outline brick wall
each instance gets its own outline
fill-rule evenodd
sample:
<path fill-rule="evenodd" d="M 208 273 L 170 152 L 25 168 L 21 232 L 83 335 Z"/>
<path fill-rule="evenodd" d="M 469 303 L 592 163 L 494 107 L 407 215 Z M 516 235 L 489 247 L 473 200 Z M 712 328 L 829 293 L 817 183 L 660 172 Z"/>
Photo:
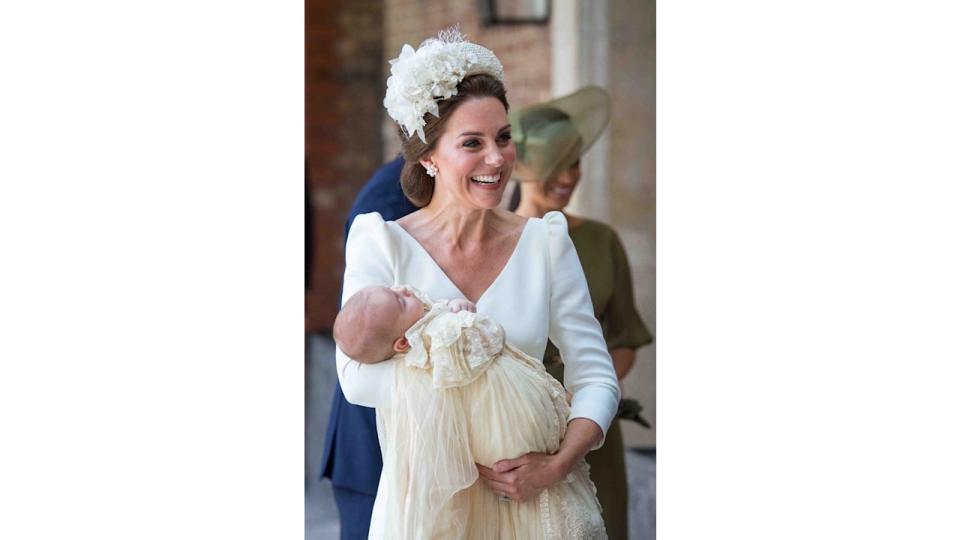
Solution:
<path fill-rule="evenodd" d="M 305 150 L 308 161 L 315 240 L 310 290 L 307 295 L 307 327 L 314 331 L 326 331 L 331 328 L 338 306 L 340 282 L 343 270 L 343 228 L 349 208 L 357 191 L 381 163 L 379 150 L 382 144 L 380 128 L 384 81 L 382 64 L 383 0 L 307 0 L 305 6 L 305 56 Z"/>

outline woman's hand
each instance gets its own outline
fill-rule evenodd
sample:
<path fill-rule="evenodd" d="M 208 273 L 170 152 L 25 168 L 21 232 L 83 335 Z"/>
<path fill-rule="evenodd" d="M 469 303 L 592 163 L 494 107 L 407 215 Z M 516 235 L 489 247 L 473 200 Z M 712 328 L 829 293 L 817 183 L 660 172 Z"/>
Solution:
<path fill-rule="evenodd" d="M 473 303 L 468 300 L 464 299 L 452 299 L 448 301 L 448 307 L 452 313 L 456 313 L 462 310 L 464 310 L 472 312 L 476 312 L 476 307 Z"/>
<path fill-rule="evenodd" d="M 557 454 L 529 453 L 514 459 L 497 461 L 491 469 L 476 463 L 480 475 L 484 481 L 494 492 L 508 497 L 513 500 L 524 501 L 537 495 L 543 490 L 553 485 L 565 477 L 603 437 L 603 432 L 598 424 L 586 418 L 575 418 L 568 423 L 566 433 Z"/>
<path fill-rule="evenodd" d="M 540 453 L 529 453 L 515 459 L 498 461 L 491 469 L 477 463 L 478 472 L 488 487 L 496 493 L 517 501 L 524 501 L 536 496 L 543 490 L 556 483 L 565 476 L 559 469 L 556 456 Z"/>

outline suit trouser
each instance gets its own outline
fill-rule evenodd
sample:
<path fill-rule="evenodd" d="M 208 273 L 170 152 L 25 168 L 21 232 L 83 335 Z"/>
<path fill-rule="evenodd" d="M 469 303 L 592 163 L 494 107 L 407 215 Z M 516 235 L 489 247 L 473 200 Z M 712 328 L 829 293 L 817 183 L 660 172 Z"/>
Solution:
<path fill-rule="evenodd" d="M 334 496 L 340 518 L 340 540 L 367 540 L 375 496 L 360 492 L 347 488 L 333 486 Z"/>

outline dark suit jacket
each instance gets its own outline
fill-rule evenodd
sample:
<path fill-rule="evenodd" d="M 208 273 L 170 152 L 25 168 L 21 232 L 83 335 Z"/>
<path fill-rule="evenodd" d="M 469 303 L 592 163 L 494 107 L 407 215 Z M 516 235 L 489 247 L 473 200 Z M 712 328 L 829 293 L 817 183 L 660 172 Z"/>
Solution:
<path fill-rule="evenodd" d="M 346 401 L 338 382 L 334 391 L 330 418 L 325 438 L 324 452 L 321 463 L 323 476 L 329 478 L 335 486 L 347 488 L 374 496 L 376 492 L 382 467 L 382 462 L 377 435 L 374 409 L 353 405 Z M 396 220 L 418 209 L 403 194 L 399 181 L 403 161 L 400 156 L 377 170 L 357 196 L 349 213 L 346 228 L 347 235 L 354 219 L 357 215 L 376 211 L 380 213 L 384 220 Z"/>

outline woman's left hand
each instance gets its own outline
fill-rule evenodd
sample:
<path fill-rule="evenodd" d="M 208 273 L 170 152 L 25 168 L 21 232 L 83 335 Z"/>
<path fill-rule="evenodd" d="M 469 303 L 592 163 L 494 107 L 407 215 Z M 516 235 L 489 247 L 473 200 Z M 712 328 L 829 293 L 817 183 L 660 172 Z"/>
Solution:
<path fill-rule="evenodd" d="M 494 492 L 513 500 L 522 501 L 533 497 L 562 479 L 570 472 L 575 464 L 582 460 L 588 451 L 603 440 L 603 431 L 595 422 L 586 418 L 579 417 L 573 419 L 568 423 L 566 433 L 556 454 L 548 454 L 532 452 L 517 458 L 497 461 L 492 469 L 476 463 L 480 475 L 484 481 Z"/>
<path fill-rule="evenodd" d="M 515 459 L 503 460 L 496 463 L 490 468 L 477 464 L 478 472 L 488 487 L 496 493 L 516 501 L 522 501 L 532 498 L 564 477 L 556 464 L 555 456 L 541 453 L 529 453 Z"/>

